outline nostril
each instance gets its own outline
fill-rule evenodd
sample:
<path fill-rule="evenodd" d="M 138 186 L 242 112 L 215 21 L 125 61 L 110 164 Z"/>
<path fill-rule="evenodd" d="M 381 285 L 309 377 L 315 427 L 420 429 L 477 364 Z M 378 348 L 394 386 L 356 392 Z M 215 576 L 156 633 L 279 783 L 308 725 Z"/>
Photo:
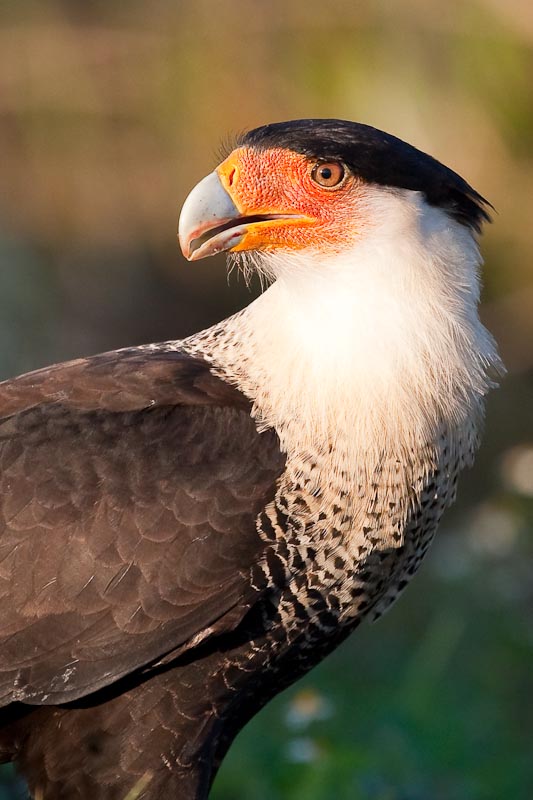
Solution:
<path fill-rule="evenodd" d="M 232 186 L 234 181 L 236 170 L 234 166 L 229 173 L 227 177 L 229 187 L 230 186 Z"/>

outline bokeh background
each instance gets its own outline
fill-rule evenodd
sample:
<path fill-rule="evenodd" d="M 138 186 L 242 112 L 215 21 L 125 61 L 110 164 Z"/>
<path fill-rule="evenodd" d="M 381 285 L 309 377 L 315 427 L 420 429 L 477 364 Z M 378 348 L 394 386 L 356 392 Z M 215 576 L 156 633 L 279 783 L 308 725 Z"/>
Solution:
<path fill-rule="evenodd" d="M 252 299 L 243 283 L 232 277 L 229 288 L 223 259 L 188 265 L 180 257 L 174 237 L 179 206 L 193 184 L 216 165 L 218 144 L 241 130 L 270 121 L 307 116 L 332 116 L 363 121 L 395 133 L 452 166 L 493 202 L 498 212 L 482 243 L 486 257 L 483 317 L 499 341 L 510 374 L 489 403 L 486 437 L 474 471 L 463 479 L 458 504 L 447 518 L 421 574 L 383 621 L 364 627 L 311 675 L 273 702 L 238 738 L 215 783 L 213 800 L 531 800 L 533 790 L 533 7 L 528 0 L 306 0 L 225 0 L 94 0 L 0 1 L 0 378 L 60 360 L 132 344 L 181 337 L 226 316 Z M 1 768 L 0 800 L 24 796 L 9 767 Z"/>

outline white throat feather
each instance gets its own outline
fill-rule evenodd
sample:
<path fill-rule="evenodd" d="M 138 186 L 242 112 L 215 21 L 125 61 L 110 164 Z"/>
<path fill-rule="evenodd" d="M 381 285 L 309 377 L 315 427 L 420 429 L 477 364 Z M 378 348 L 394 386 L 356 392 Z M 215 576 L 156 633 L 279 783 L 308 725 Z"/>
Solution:
<path fill-rule="evenodd" d="M 439 209 L 429 206 L 417 192 L 377 189 L 367 192 L 364 218 L 379 221 L 365 227 L 356 241 L 332 254 L 315 251 L 263 253 L 245 257 L 244 262 L 276 282 L 244 311 L 224 323 L 224 345 L 214 343 L 211 359 L 254 401 L 254 413 L 262 426 L 276 428 L 284 451 L 302 456 L 326 450 L 354 475 L 369 468 L 371 474 L 385 460 L 400 459 L 405 463 L 435 445 L 443 434 L 473 437 L 483 412 L 483 398 L 502 368 L 493 339 L 478 318 L 480 255 L 472 232 Z"/>

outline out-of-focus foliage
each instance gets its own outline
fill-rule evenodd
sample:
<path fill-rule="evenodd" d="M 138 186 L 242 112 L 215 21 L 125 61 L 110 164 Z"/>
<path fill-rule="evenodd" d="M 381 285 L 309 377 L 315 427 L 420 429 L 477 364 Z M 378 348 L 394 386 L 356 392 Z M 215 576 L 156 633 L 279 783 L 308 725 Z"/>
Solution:
<path fill-rule="evenodd" d="M 175 231 L 178 208 L 189 188 L 216 164 L 218 146 L 242 129 L 275 120 L 305 116 L 333 116 L 364 121 L 395 133 L 452 166 L 493 202 L 498 212 L 482 243 L 486 257 L 484 318 L 499 340 L 510 375 L 491 400 L 485 442 L 474 471 L 463 479 L 458 506 L 449 516 L 422 574 L 384 621 L 363 628 L 323 665 L 264 710 L 237 740 L 214 786 L 213 800 L 529 800 L 533 795 L 533 619 L 533 271 L 533 6 L 524 0 L 328 0 L 253 2 L 249 0 L 127 0 L 0 2 L 0 374 L 5 377 L 57 360 L 144 341 L 181 337 L 232 312 L 251 299 L 241 281 L 228 288 L 222 259 L 187 265 L 176 252 Z M 22 796 L 4 767 L 0 800 Z"/>

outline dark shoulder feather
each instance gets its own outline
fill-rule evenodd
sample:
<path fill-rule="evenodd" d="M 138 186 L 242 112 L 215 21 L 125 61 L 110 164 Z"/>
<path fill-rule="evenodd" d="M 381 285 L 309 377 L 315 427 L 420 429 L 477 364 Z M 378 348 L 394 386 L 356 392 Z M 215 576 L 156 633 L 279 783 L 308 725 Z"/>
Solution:
<path fill-rule="evenodd" d="M 193 357 L 166 344 L 128 348 L 50 366 L 0 383 L 0 419 L 44 403 L 65 403 L 71 408 L 90 410 L 129 411 L 142 409 L 155 405 L 229 405 L 241 408 L 250 408 L 250 403 L 236 388 L 215 375 L 206 361 Z"/>

